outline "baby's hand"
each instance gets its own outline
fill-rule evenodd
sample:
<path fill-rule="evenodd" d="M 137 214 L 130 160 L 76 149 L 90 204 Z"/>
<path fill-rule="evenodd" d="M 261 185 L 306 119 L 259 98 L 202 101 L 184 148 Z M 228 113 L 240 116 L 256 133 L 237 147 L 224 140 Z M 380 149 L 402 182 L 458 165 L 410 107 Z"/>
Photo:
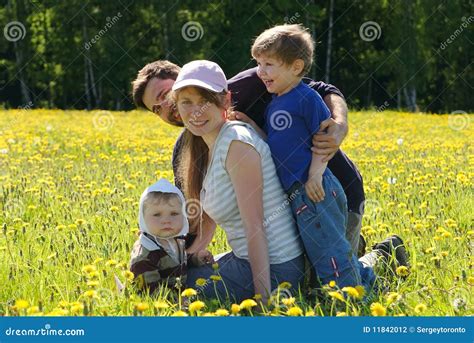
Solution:
<path fill-rule="evenodd" d="M 210 264 L 214 263 L 213 255 L 207 250 L 202 250 L 198 252 L 197 252 L 195 256 L 196 258 L 197 266 L 201 266 L 206 264 Z"/>
<path fill-rule="evenodd" d="M 323 200 L 324 200 L 325 194 L 322 183 L 322 175 L 318 174 L 313 175 L 309 177 L 309 178 L 305 185 L 305 189 L 308 196 L 313 202 L 319 202 Z"/>

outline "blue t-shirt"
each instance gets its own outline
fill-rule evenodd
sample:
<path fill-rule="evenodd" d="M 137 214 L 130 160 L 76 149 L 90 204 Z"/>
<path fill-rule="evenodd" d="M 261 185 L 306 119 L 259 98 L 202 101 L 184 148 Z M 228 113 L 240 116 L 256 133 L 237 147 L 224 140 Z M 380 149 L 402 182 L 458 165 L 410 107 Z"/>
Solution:
<path fill-rule="evenodd" d="M 267 107 L 265 113 L 265 121 L 264 130 L 268 136 L 267 141 L 271 151 L 279 178 L 285 190 L 288 191 L 294 182 L 306 183 L 312 158 L 312 137 L 319 129 L 320 123 L 324 120 L 330 117 L 330 112 L 319 94 L 303 82 L 301 82 L 287 93 L 280 96 L 275 96 Z M 327 174 L 327 167 L 324 173 Z"/>

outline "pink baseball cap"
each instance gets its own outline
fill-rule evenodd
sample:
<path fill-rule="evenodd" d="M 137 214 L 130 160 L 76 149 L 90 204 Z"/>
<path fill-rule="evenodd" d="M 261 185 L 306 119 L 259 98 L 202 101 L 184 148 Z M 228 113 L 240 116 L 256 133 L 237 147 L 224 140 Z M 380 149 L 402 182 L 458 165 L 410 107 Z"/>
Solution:
<path fill-rule="evenodd" d="M 195 60 L 184 65 L 179 73 L 175 82 L 172 88 L 173 91 L 189 86 L 195 86 L 204 88 L 211 91 L 219 93 L 224 90 L 228 91 L 226 77 L 220 66 L 214 62 L 206 60 Z"/>

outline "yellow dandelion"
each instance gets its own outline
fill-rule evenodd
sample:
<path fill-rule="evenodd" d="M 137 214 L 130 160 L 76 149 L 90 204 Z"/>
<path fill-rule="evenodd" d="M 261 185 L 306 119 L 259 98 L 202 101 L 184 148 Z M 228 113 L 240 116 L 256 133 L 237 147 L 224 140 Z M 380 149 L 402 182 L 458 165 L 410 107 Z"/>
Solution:
<path fill-rule="evenodd" d="M 329 287 L 333 288 L 336 287 L 336 282 L 333 280 L 332 279 L 329 283 Z"/>
<path fill-rule="evenodd" d="M 134 273 L 128 270 L 126 270 L 122 272 L 122 274 L 125 278 L 126 280 L 130 282 L 134 280 Z"/>
<path fill-rule="evenodd" d="M 155 301 L 153 304 L 155 309 L 160 310 L 166 309 L 170 307 L 168 303 L 164 301 L 160 300 L 159 301 Z"/>
<path fill-rule="evenodd" d="M 334 299 L 340 300 L 340 301 L 344 302 L 345 300 L 342 294 L 336 291 L 331 291 L 327 293 L 329 294 L 328 295 L 332 297 Z"/>
<path fill-rule="evenodd" d="M 262 295 L 260 294 L 255 294 L 255 296 L 253 298 L 257 301 L 258 301 L 262 299 Z"/>
<path fill-rule="evenodd" d="M 93 271 L 91 272 L 86 275 L 87 277 L 87 278 L 91 279 L 99 277 L 99 272 L 97 271 Z"/>
<path fill-rule="evenodd" d="M 87 281 L 87 283 L 86 283 L 88 287 L 97 287 L 99 284 L 99 282 L 95 280 L 89 280 L 91 281 Z"/>
<path fill-rule="evenodd" d="M 60 301 L 58 304 L 58 305 L 60 308 L 64 308 L 69 307 L 70 303 L 69 305 L 69 302 L 62 300 L 64 301 Z"/>
<path fill-rule="evenodd" d="M 119 211 L 119 207 L 115 206 L 113 206 L 108 209 L 112 212 L 118 212 Z"/>
<path fill-rule="evenodd" d="M 420 314 L 426 311 L 427 307 L 425 304 L 421 303 L 419 304 L 417 304 L 414 309 L 415 313 Z"/>
<path fill-rule="evenodd" d="M 76 304 L 72 306 L 71 307 L 71 313 L 74 314 L 82 314 L 84 309 L 84 308 L 83 304 L 78 303 L 80 304 Z"/>
<path fill-rule="evenodd" d="M 237 304 L 232 304 L 231 307 L 231 313 L 235 315 L 236 314 L 240 312 L 240 306 Z"/>
<path fill-rule="evenodd" d="M 343 286 L 342 291 L 346 293 L 350 296 L 354 298 L 359 298 L 359 293 L 357 289 L 353 287 L 351 287 L 347 286 L 349 287 L 344 287 Z"/>
<path fill-rule="evenodd" d="M 288 298 L 284 298 L 281 300 L 284 305 L 286 306 L 290 306 L 294 304 L 295 303 L 295 299 L 294 297 L 290 297 Z"/>
<path fill-rule="evenodd" d="M 284 282 L 280 283 L 278 287 L 282 289 L 290 289 L 292 287 L 291 283 L 287 282 Z"/>
<path fill-rule="evenodd" d="M 197 291 L 191 288 L 188 288 L 184 290 L 181 294 L 181 296 L 186 297 L 190 297 L 195 296 L 197 295 Z"/>
<path fill-rule="evenodd" d="M 216 262 L 212 264 L 212 267 L 216 272 L 219 268 L 219 266 L 217 262 Z"/>
<path fill-rule="evenodd" d="M 97 271 L 97 269 L 95 265 L 86 265 L 82 267 L 82 272 L 88 274 L 92 273 L 93 272 Z"/>
<path fill-rule="evenodd" d="M 27 314 L 30 315 L 34 315 L 40 313 L 40 310 L 38 306 L 32 306 L 27 309 Z"/>
<path fill-rule="evenodd" d="M 387 304 L 389 305 L 398 301 L 402 298 L 401 297 L 397 292 L 389 292 L 387 295 Z"/>
<path fill-rule="evenodd" d="M 140 312 L 146 311 L 149 307 L 148 303 L 140 302 L 135 304 L 135 309 Z"/>
<path fill-rule="evenodd" d="M 349 316 L 348 315 L 347 313 L 342 311 L 343 312 L 339 312 L 339 310 L 336 314 L 337 317 Z"/>
<path fill-rule="evenodd" d="M 405 266 L 400 266 L 396 268 L 396 274 L 400 276 L 404 277 L 409 275 L 409 269 Z"/>
<path fill-rule="evenodd" d="M 473 276 L 469 276 L 467 279 L 467 283 L 470 285 L 474 285 L 474 278 Z"/>
<path fill-rule="evenodd" d="M 210 278 L 212 281 L 217 282 L 222 280 L 221 276 L 217 275 L 211 275 Z"/>
<path fill-rule="evenodd" d="M 29 302 L 27 300 L 21 299 L 19 299 L 15 301 L 15 307 L 20 310 L 25 309 L 27 309 L 29 306 Z"/>
<path fill-rule="evenodd" d="M 199 311 L 206 306 L 204 302 L 200 301 L 193 301 L 189 306 L 189 312 L 194 313 L 198 311 Z"/>
<path fill-rule="evenodd" d="M 383 305 L 378 302 L 375 302 L 370 305 L 370 309 L 373 316 L 385 316 L 386 314 L 386 309 Z"/>
<path fill-rule="evenodd" d="M 305 315 L 306 316 L 315 316 L 315 312 L 312 310 L 310 310 L 306 312 Z"/>
<path fill-rule="evenodd" d="M 254 307 L 258 305 L 257 304 L 255 300 L 251 299 L 245 299 L 247 300 L 243 300 L 240 305 L 240 309 L 251 310 L 253 306 Z"/>
<path fill-rule="evenodd" d="M 203 278 L 198 278 L 195 283 L 197 287 L 203 287 L 207 284 L 207 280 Z"/>
<path fill-rule="evenodd" d="M 175 312 L 170 316 L 175 317 L 184 317 L 189 315 L 186 312 L 182 311 L 177 311 Z"/>
<path fill-rule="evenodd" d="M 287 310 L 287 315 L 290 316 L 302 316 L 303 314 L 303 313 L 302 309 L 297 306 L 293 306 Z"/>
<path fill-rule="evenodd" d="M 361 299 L 365 296 L 365 290 L 364 286 L 360 285 L 358 285 L 354 288 L 357 290 L 358 294 L 358 298 Z"/>
<path fill-rule="evenodd" d="M 225 309 L 219 309 L 215 311 L 215 315 L 218 316 L 227 316 L 229 315 L 229 311 Z"/>
<path fill-rule="evenodd" d="M 87 298 L 91 298 L 89 299 L 95 298 L 99 297 L 98 296 L 96 291 L 94 290 L 89 290 L 83 293 L 83 295 Z"/>
<path fill-rule="evenodd" d="M 106 266 L 108 266 L 112 267 L 116 265 L 117 265 L 118 262 L 116 260 L 112 259 L 111 259 L 106 262 Z"/>

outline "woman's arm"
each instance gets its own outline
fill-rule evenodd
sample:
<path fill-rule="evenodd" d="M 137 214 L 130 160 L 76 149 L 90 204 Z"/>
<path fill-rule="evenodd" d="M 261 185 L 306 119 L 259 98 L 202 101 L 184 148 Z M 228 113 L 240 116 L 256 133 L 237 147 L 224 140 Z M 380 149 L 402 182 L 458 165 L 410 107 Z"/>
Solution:
<path fill-rule="evenodd" d="M 208 215 L 203 215 L 202 232 L 199 232 L 199 228 L 197 234 L 197 235 L 191 246 L 187 249 L 187 253 L 190 254 L 196 253 L 207 248 L 213 237 L 216 228 L 216 224 Z"/>
<path fill-rule="evenodd" d="M 268 245 L 265 230 L 263 225 L 264 221 L 263 206 L 263 179 L 262 172 L 261 157 L 257 151 L 251 146 L 245 143 L 238 141 L 233 141 L 230 146 L 225 165 L 232 181 L 236 196 L 239 209 L 246 232 L 248 248 L 249 260 L 251 266 L 255 293 L 261 295 L 263 303 L 266 304 L 271 291 L 270 272 L 270 266 L 268 252 Z"/>

